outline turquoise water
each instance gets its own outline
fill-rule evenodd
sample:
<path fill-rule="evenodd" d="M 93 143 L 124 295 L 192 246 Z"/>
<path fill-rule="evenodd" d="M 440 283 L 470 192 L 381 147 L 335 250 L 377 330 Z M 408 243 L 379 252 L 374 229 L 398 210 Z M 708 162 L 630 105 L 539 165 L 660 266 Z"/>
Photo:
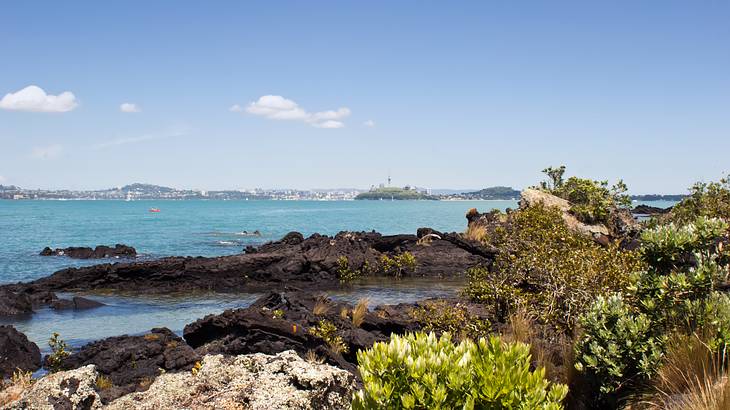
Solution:
<path fill-rule="evenodd" d="M 426 226 L 445 231 L 463 231 L 466 225 L 465 212 L 473 206 L 481 210 L 502 209 L 517 206 L 514 201 L 293 201 L 0 201 L 0 283 L 25 281 L 44 276 L 65 267 L 97 263 L 97 261 L 77 261 L 62 257 L 42 257 L 37 254 L 46 246 L 56 247 L 109 245 L 123 243 L 135 247 L 144 258 L 154 258 L 173 255 L 192 256 L 213 256 L 240 253 L 244 246 L 278 239 L 290 231 L 299 231 L 306 235 L 314 233 L 333 234 L 343 230 L 375 230 L 386 234 L 415 233 L 417 228 Z M 263 234 L 259 237 L 243 235 L 243 231 L 251 232 L 259 230 Z M 148 209 L 158 207 L 162 212 L 152 214 Z"/>
<path fill-rule="evenodd" d="M 123 243 L 135 247 L 144 259 L 175 255 L 212 256 L 240 253 L 243 247 L 278 239 L 290 231 L 299 231 L 306 235 L 317 232 L 332 235 L 343 230 L 375 230 L 384 234 L 413 233 L 420 227 L 430 227 L 443 231 L 463 231 L 466 226 L 465 212 L 473 206 L 482 212 L 518 206 L 516 201 L 351 201 L 331 202 L 297 201 L 0 201 L 0 283 L 24 281 L 46 276 L 62 268 L 106 262 L 110 260 L 79 261 L 63 257 L 42 257 L 37 254 L 46 246 L 60 247 Z M 208 314 L 219 313 L 226 309 L 249 306 L 259 294 L 199 294 L 150 296 L 86 295 L 107 305 L 100 308 L 79 312 L 42 309 L 31 316 L 0 319 L 0 324 L 12 324 L 44 349 L 50 333 L 57 332 L 73 346 L 77 347 L 89 341 L 115 335 L 142 333 L 154 327 L 165 326 L 181 334 L 184 325 Z M 328 293 L 332 297 L 353 302 L 363 297 L 369 298 L 372 306 L 385 303 L 410 302 L 424 298 L 454 295 L 463 284 L 458 282 L 417 280 L 381 281 L 359 283 L 348 289 Z M 261 231 L 261 236 L 246 236 L 243 232 Z M 665 208 L 673 203 L 647 203 Z M 149 213 L 152 207 L 161 209 L 160 213 Z"/>

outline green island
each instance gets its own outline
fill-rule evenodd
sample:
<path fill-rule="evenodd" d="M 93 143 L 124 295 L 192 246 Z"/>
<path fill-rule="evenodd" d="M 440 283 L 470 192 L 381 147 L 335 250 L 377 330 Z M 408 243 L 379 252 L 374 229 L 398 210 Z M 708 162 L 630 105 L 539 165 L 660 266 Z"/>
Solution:
<path fill-rule="evenodd" d="M 438 197 L 429 194 L 425 191 L 410 186 L 400 187 L 382 187 L 373 188 L 369 191 L 358 194 L 354 199 L 357 200 L 437 200 Z"/>

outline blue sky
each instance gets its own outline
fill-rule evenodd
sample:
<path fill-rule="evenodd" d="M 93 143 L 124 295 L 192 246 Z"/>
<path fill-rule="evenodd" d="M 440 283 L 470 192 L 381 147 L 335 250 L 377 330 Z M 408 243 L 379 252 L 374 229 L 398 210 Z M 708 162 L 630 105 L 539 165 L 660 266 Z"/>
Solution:
<path fill-rule="evenodd" d="M 389 170 L 395 183 L 437 188 L 478 188 L 500 184 L 522 187 L 536 183 L 544 166 L 567 164 L 568 173 L 609 180 L 623 177 L 633 192 L 681 193 L 695 180 L 714 180 L 730 170 L 730 3 L 673 1 L 575 2 L 432 2 L 428 1 L 308 2 L 26 2 L 0 2 L 0 98 L 8 94 L 0 104 L 0 183 L 29 187 L 104 188 L 138 181 L 190 188 L 296 187 L 301 188 L 365 187 L 384 181 Z M 26 88 L 33 84 L 52 97 L 31 95 Z"/>

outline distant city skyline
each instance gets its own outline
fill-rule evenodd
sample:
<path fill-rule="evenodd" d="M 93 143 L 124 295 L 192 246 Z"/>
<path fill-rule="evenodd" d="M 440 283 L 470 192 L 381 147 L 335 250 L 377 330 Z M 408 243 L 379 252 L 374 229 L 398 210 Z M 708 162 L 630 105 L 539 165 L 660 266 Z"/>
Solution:
<path fill-rule="evenodd" d="M 0 184 L 26 188 L 94 190 L 141 182 L 187 189 L 297 188 L 367 188 L 393 178 L 393 184 L 442 189 L 474 189 L 502 185 L 521 189 L 538 183 L 546 166 L 566 164 L 568 174 L 613 182 L 622 177 L 632 193 L 679 194 L 697 181 L 717 180 L 730 171 L 730 3 L 666 2 L 532 2 L 528 4 L 475 1 L 448 3 L 416 1 L 243 3 L 230 1 L 214 2 L 5 2 L 0 5 L 0 57 Z"/>

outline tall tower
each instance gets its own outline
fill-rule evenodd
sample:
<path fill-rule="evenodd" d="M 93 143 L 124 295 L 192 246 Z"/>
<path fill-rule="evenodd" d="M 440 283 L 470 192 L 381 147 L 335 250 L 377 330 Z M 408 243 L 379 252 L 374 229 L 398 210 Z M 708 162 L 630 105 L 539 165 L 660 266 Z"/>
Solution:
<path fill-rule="evenodd" d="M 387 186 L 390 187 L 391 183 L 391 179 L 390 170 L 388 173 L 387 184 Z"/>

